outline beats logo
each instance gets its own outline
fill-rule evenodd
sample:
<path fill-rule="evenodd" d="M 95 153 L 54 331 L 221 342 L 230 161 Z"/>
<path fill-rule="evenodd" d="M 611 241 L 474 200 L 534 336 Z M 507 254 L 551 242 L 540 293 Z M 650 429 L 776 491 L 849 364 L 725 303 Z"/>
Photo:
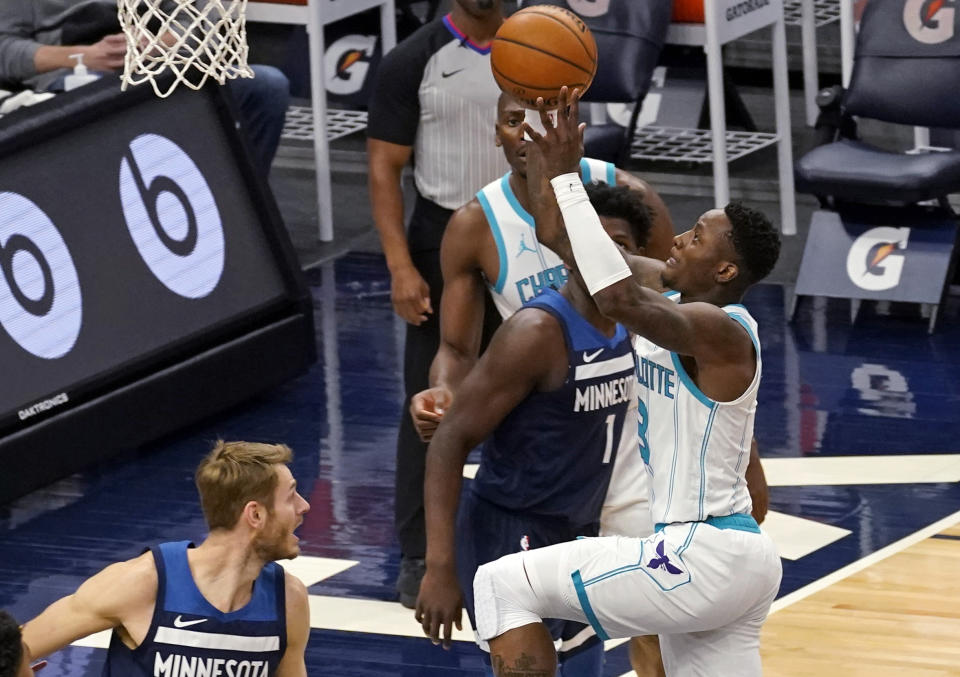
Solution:
<path fill-rule="evenodd" d="M 119 191 L 126 225 L 141 257 L 156 278 L 177 295 L 192 299 L 201 298 L 214 291 L 224 271 L 225 249 L 222 222 L 210 188 L 195 164 L 180 147 L 162 136 L 147 134 L 134 138 L 121 162 Z M 40 358 L 57 359 L 70 352 L 78 338 L 83 318 L 81 289 L 74 261 L 58 229 L 36 204 L 15 192 L 0 193 L 0 325 L 23 349 Z"/>
<path fill-rule="evenodd" d="M 215 289 L 224 269 L 224 235 L 220 215 L 210 188 L 195 164 L 181 148 L 165 137 L 153 134 L 145 134 L 134 138 L 121 163 L 119 188 L 122 207 L 128 230 L 142 258 L 156 278 L 172 291 L 186 298 L 203 298 Z"/>
<path fill-rule="evenodd" d="M 78 337 L 82 321 L 81 291 L 74 262 L 61 235 L 49 218 L 36 204 L 16 193 L 0 193 L 0 324 L 20 346 L 37 357 L 52 359 L 61 357 L 72 349 Z"/>

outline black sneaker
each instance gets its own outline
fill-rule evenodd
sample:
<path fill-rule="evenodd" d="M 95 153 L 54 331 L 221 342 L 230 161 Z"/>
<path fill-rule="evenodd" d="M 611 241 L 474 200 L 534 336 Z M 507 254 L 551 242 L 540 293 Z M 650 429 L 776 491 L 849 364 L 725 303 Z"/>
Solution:
<path fill-rule="evenodd" d="M 396 588 L 401 605 L 411 610 L 415 608 L 421 582 L 426 570 L 424 558 L 405 558 L 401 558 L 400 569 L 396 583 Z"/>

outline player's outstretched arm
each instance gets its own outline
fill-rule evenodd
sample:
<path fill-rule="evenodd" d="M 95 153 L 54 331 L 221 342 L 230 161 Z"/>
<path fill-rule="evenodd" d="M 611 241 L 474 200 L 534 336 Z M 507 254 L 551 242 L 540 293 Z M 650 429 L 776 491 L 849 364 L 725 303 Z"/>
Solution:
<path fill-rule="evenodd" d="M 307 590 L 301 579 L 285 571 L 286 627 L 287 646 L 276 673 L 277 677 L 307 677 L 304 655 L 310 632 L 309 606 Z"/>
<path fill-rule="evenodd" d="M 542 100 L 538 99 L 538 107 L 545 132 L 542 136 L 525 123 L 525 130 L 534 143 L 528 144 L 527 157 L 528 187 L 530 207 L 535 220 L 537 239 L 553 250 L 573 272 L 578 270 L 578 264 L 551 180 L 562 174 L 573 174 L 579 171 L 584 125 L 578 123 L 578 89 L 571 93 L 562 88 L 557 124 L 553 123 Z M 644 202 L 657 220 L 651 230 L 652 240 L 647 245 L 654 245 L 654 252 L 665 259 L 672 241 L 673 226 L 665 205 L 648 184 L 628 173 L 618 169 L 616 173 L 617 184 L 629 186 L 643 195 Z M 625 274 L 632 274 L 638 283 L 658 291 L 662 289 L 660 274 L 664 266 L 663 261 L 619 252 L 627 265 Z M 592 215 L 598 227 L 601 227 L 594 211 Z"/>
<path fill-rule="evenodd" d="M 76 592 L 53 603 L 39 615 L 25 624 L 23 631 L 23 641 L 28 648 L 32 660 L 49 655 L 76 640 L 100 631 L 124 625 L 130 618 L 146 619 L 146 625 L 140 629 L 144 634 L 148 628 L 157 591 L 157 576 L 152 554 L 146 553 L 134 559 L 110 565 L 84 582 Z M 137 629 L 127 628 L 128 633 Z"/>
<path fill-rule="evenodd" d="M 426 569 L 417 603 L 416 616 L 428 638 L 449 648 L 453 624 L 461 629 L 461 595 L 455 569 L 455 525 L 461 487 L 463 465 L 470 450 L 491 434 L 498 424 L 533 390 L 559 388 L 567 371 L 566 347 L 561 328 L 552 316 L 537 310 L 521 310 L 499 328 L 481 359 L 461 384 L 454 402 L 432 440 L 427 453 L 424 492 L 427 538 Z"/>
<path fill-rule="evenodd" d="M 536 238 L 541 243 L 556 253 L 572 271 L 575 267 L 574 257 L 561 215 L 546 172 L 548 168 L 541 145 L 534 143 L 527 143 L 527 184 L 530 213 L 534 217 Z M 552 122 L 544 109 L 540 115 L 552 126 Z M 561 162 L 568 163 L 570 158 L 565 158 Z M 525 129 L 530 127 L 525 123 Z"/>
<path fill-rule="evenodd" d="M 411 400 L 410 413 L 418 433 L 423 441 L 429 441 L 450 404 L 458 387 L 477 360 L 480 348 L 484 316 L 484 287 L 480 251 L 495 251 L 496 247 L 482 208 L 477 200 L 473 200 L 454 212 L 450 219 L 443 237 L 440 256 L 444 287 L 441 299 L 440 328 L 440 345 L 430 369 L 430 388 L 414 395 Z"/>

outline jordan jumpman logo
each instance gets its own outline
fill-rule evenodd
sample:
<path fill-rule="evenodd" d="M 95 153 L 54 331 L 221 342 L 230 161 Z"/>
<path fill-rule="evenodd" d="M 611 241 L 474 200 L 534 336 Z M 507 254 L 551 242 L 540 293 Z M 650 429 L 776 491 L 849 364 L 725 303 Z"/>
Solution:
<path fill-rule="evenodd" d="M 526 243 L 524 234 L 521 234 L 521 238 L 520 247 L 518 252 L 515 257 L 517 258 L 525 252 L 537 253 L 536 249 L 530 248 Z"/>

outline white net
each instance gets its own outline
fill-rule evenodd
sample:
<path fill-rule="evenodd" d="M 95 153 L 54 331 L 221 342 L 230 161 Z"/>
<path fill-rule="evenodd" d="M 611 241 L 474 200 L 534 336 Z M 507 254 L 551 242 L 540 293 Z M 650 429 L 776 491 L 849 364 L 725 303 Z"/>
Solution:
<path fill-rule="evenodd" d="M 118 0 L 120 23 L 128 41 L 122 84 L 123 88 L 149 81 L 159 97 L 167 97 L 181 83 L 198 90 L 210 77 L 222 85 L 227 79 L 254 76 L 247 64 L 248 48 L 245 29 L 246 0 Z"/>

